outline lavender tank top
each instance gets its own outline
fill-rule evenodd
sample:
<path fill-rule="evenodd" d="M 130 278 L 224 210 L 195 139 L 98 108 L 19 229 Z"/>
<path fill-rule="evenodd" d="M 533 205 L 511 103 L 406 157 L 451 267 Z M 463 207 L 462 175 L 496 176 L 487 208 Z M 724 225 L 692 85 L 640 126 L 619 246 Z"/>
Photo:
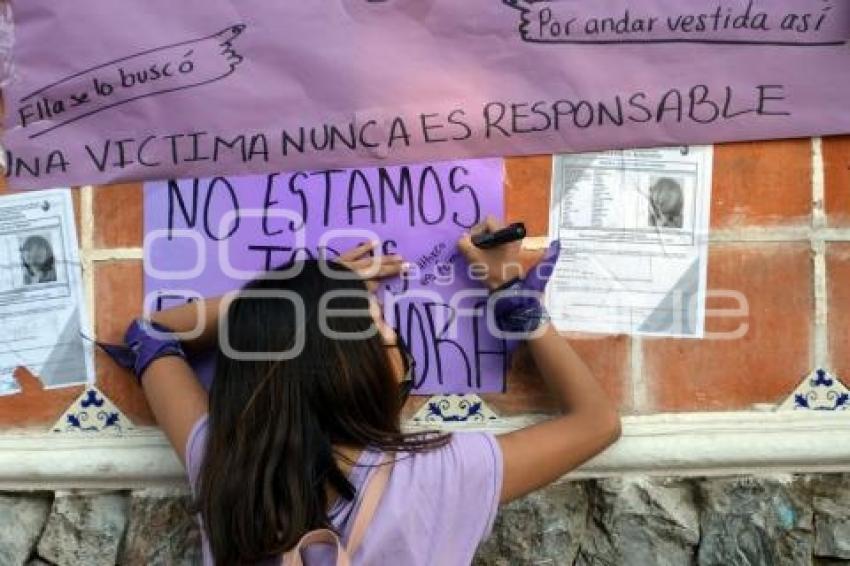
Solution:
<path fill-rule="evenodd" d="M 448 446 L 421 454 L 400 453 L 397 457 L 387 487 L 360 547 L 352 559 L 353 565 L 434 566 L 470 565 L 479 543 L 490 534 L 497 512 L 502 481 L 503 461 L 498 443 L 491 433 L 454 433 Z M 186 445 L 186 463 L 190 484 L 194 493 L 205 452 L 207 433 L 207 419 L 205 415 L 194 426 Z M 350 502 L 339 500 L 328 513 L 346 545 L 359 500 Z M 378 463 L 381 453 L 365 450 L 348 478 L 360 494 L 371 470 L 368 466 Z M 333 554 L 320 547 L 308 553 L 306 563 L 310 566 L 335 565 Z M 206 534 L 202 528 L 203 562 L 205 566 L 213 565 Z M 263 564 L 281 564 L 279 558 Z"/>

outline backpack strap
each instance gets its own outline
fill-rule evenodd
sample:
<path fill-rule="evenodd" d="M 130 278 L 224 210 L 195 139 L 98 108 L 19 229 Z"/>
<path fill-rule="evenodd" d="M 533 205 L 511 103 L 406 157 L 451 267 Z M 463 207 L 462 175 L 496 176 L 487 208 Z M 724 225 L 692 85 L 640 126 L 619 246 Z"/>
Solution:
<path fill-rule="evenodd" d="M 365 535 L 366 530 L 370 524 L 386 488 L 392 469 L 392 463 L 388 461 L 386 457 L 382 457 L 367 484 L 350 533 L 347 549 L 348 554 L 353 557 L 360 545 Z"/>
<path fill-rule="evenodd" d="M 303 566 L 301 552 L 306 548 L 314 544 L 327 544 L 335 547 L 336 561 L 337 566 L 351 566 L 350 557 L 354 556 L 362 541 L 386 488 L 392 469 L 392 463 L 383 455 L 365 486 L 358 510 L 354 518 L 348 545 L 344 549 L 338 535 L 329 529 L 322 529 L 311 531 L 302 536 L 296 546 L 283 555 L 281 564 L 285 566 Z"/>
<path fill-rule="evenodd" d="M 301 551 L 314 544 L 326 544 L 335 547 L 336 561 L 336 566 L 350 566 L 350 560 L 349 555 L 342 546 L 340 539 L 333 531 L 326 529 L 321 529 L 308 532 L 300 539 L 296 546 L 284 555 L 281 564 L 284 566 L 304 566 Z"/>

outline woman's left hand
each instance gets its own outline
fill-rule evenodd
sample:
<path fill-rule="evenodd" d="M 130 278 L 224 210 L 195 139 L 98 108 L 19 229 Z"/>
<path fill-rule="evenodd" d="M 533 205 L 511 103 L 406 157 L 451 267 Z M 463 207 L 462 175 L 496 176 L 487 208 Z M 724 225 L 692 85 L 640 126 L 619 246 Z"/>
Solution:
<path fill-rule="evenodd" d="M 341 254 L 336 260 L 362 277 L 370 291 L 374 291 L 377 287 L 376 281 L 383 278 L 397 276 L 405 271 L 407 265 L 399 254 L 380 255 L 376 256 L 372 255 L 373 251 L 381 244 L 376 241 L 369 241 L 361 244 Z"/>

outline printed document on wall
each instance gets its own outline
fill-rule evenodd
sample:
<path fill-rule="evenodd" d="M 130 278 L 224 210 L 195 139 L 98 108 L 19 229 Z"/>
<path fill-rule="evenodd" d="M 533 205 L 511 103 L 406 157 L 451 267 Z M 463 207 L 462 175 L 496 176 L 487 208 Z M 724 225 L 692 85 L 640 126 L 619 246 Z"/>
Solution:
<path fill-rule="evenodd" d="M 81 334 L 88 325 L 88 316 L 84 306 L 80 264 L 71 195 L 67 188 L 0 196 L 0 330 L 0 395 L 18 392 L 19 385 L 12 375 L 17 367 L 25 367 L 40 378 L 46 388 L 62 387 L 82 383 L 93 377 L 93 350 Z"/>
<path fill-rule="evenodd" d="M 712 177 L 713 147 L 706 146 L 613 151 L 555 156 L 549 237 L 561 240 L 562 253 L 548 291 L 547 302 L 554 323 L 559 330 L 601 333 L 702 338 L 704 331 L 708 235 Z"/>

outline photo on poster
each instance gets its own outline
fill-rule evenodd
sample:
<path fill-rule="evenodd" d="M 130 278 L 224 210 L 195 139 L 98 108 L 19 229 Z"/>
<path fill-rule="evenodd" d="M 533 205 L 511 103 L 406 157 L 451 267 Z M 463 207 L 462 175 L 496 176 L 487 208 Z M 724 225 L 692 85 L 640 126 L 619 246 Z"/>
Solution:
<path fill-rule="evenodd" d="M 24 286 L 56 283 L 60 281 L 57 272 L 56 257 L 53 243 L 58 235 L 58 229 L 47 229 L 28 234 L 19 236 L 21 277 Z"/>
<path fill-rule="evenodd" d="M 672 228 L 681 229 L 683 225 L 683 218 L 685 198 L 683 189 L 684 181 L 681 177 L 650 177 L 650 183 L 649 205 L 650 203 L 649 226 L 657 228 Z"/>

